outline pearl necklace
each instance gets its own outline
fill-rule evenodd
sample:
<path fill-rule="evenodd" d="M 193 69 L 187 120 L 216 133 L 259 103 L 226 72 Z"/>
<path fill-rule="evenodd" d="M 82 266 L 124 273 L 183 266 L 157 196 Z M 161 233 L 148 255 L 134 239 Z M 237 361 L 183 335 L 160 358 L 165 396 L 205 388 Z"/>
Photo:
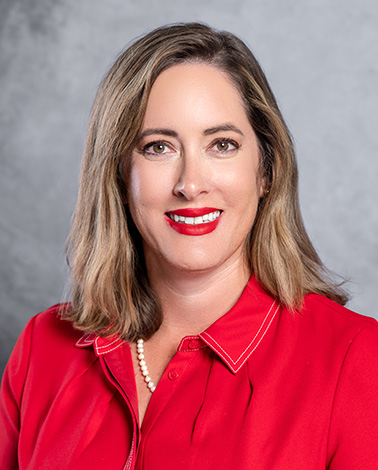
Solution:
<path fill-rule="evenodd" d="M 144 381 L 145 381 L 151 393 L 155 391 L 156 387 L 152 381 L 146 364 L 144 353 L 144 343 L 143 339 L 138 339 L 136 344 L 138 361 L 141 372 L 144 377 Z"/>

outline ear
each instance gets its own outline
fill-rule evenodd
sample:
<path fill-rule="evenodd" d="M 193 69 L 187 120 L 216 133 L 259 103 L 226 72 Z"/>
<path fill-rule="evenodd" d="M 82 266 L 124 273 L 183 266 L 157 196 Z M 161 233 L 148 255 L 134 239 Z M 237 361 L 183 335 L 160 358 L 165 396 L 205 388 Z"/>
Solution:
<path fill-rule="evenodd" d="M 267 182 L 267 178 L 262 176 L 259 179 L 259 197 L 262 198 L 266 196 L 269 192 L 268 184 Z"/>

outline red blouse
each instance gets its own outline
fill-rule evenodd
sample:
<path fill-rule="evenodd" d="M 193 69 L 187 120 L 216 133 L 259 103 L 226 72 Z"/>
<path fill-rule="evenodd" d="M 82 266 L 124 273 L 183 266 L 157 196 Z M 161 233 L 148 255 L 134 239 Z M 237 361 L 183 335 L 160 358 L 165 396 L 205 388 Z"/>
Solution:
<path fill-rule="evenodd" d="M 116 338 L 108 339 L 80 334 L 68 323 L 57 318 L 57 305 L 31 319 L 16 345 L 3 377 L 0 405 L 0 469 L 11 469 L 92 469 L 175 470 L 179 469 L 334 470 L 378 469 L 378 325 L 375 320 L 355 314 L 325 298 L 315 295 L 307 295 L 302 313 L 293 314 L 280 306 L 252 278 L 235 307 L 198 336 L 183 338 L 176 354 L 167 367 L 151 399 L 141 429 L 138 424 L 137 395 L 129 345 Z"/>

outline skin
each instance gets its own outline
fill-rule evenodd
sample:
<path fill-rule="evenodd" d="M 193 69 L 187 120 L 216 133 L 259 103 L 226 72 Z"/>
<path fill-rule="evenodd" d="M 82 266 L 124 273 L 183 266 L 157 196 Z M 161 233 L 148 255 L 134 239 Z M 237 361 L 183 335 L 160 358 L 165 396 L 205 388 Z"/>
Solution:
<path fill-rule="evenodd" d="M 249 279 L 250 273 L 244 254 L 244 243 L 255 218 L 259 199 L 263 196 L 264 184 L 259 173 L 259 154 L 257 140 L 244 109 L 241 96 L 226 74 L 213 66 L 202 64 L 179 64 L 161 73 L 152 87 L 139 140 L 133 152 L 127 199 L 134 222 L 142 236 L 147 269 L 151 285 L 162 307 L 163 322 L 157 333 L 145 343 L 145 354 L 150 374 L 156 385 L 169 361 L 173 356 L 182 337 L 199 333 L 228 311 L 237 300 Z M 213 232 L 196 236 L 180 233 L 172 227 L 167 218 L 168 213 L 186 208 L 200 208 L 205 207 L 216 208 L 222 213 Z M 133 356 L 139 400 L 140 421 L 142 421 L 151 395 L 141 377 L 134 349 Z"/>

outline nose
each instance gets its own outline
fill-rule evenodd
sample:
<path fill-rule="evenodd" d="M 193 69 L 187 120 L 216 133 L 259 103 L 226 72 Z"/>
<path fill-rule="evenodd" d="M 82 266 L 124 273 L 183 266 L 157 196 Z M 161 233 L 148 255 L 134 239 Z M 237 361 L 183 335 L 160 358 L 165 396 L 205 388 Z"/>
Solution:
<path fill-rule="evenodd" d="M 177 196 L 188 200 L 192 200 L 203 194 L 208 193 L 211 185 L 211 173 L 204 160 L 205 157 L 199 154 L 196 155 L 187 153 L 182 156 L 178 173 L 177 181 L 172 192 Z"/>

